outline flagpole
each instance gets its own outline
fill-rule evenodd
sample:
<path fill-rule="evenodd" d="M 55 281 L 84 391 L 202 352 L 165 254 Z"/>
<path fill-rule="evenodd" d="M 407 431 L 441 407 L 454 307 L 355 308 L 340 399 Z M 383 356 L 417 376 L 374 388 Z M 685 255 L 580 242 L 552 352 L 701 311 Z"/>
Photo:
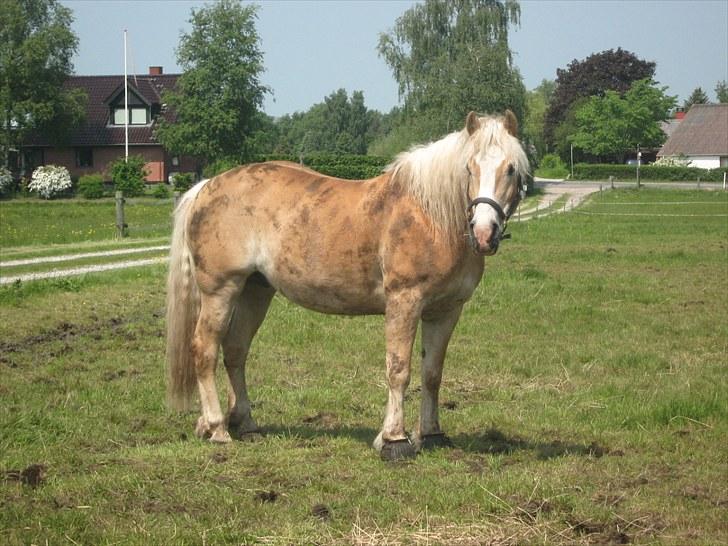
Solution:
<path fill-rule="evenodd" d="M 125 107 L 125 117 L 124 115 L 125 123 L 125 161 L 128 161 L 129 150 L 128 148 L 129 144 L 128 131 L 129 114 L 128 103 L 128 86 L 127 63 L 127 31 L 128 30 L 124 29 L 124 85 Z"/>

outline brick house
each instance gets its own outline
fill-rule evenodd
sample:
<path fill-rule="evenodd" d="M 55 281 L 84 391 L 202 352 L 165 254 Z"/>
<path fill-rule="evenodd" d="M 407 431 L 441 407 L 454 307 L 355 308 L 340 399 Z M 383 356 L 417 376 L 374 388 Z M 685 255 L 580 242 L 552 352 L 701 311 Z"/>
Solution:
<path fill-rule="evenodd" d="M 64 85 L 67 89 L 75 88 L 83 90 L 88 96 L 85 120 L 71 134 L 67 142 L 60 146 L 50 142 L 42 135 L 34 135 L 22 146 L 23 169 L 28 176 L 36 166 L 48 164 L 65 166 L 73 177 L 94 173 L 103 173 L 108 180 L 110 164 L 125 154 L 124 97 L 124 75 L 109 76 L 70 76 Z M 177 172 L 197 172 L 200 164 L 190 157 L 170 155 L 155 139 L 154 131 L 158 118 L 174 121 L 174 116 L 161 101 L 162 91 L 174 88 L 179 74 L 163 74 L 163 67 L 150 67 L 148 75 L 128 76 L 129 140 L 129 155 L 143 155 L 149 173 L 146 179 L 149 183 L 168 182 L 170 174 Z"/>
<path fill-rule="evenodd" d="M 691 161 L 691 166 L 709 169 L 728 166 L 728 104 L 694 104 L 674 129 L 665 143 L 658 153 L 658 157 L 684 156 Z"/>

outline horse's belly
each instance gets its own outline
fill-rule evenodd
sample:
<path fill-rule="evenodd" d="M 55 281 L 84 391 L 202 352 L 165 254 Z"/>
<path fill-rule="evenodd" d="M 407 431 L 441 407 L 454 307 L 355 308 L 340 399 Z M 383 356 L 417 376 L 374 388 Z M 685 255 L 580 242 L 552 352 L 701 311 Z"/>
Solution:
<path fill-rule="evenodd" d="M 383 314 L 385 309 L 383 289 L 373 289 L 367 286 L 359 285 L 344 285 L 340 279 L 330 282 L 313 282 L 308 279 L 299 279 L 294 282 L 276 278 L 272 283 L 277 290 L 288 299 L 303 307 L 323 313 L 351 315 Z"/>

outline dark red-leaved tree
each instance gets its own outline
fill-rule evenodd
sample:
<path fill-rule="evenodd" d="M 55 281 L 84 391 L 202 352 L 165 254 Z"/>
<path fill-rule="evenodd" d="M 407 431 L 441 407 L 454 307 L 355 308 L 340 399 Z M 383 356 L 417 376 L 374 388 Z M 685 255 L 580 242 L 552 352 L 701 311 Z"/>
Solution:
<path fill-rule="evenodd" d="M 619 48 L 593 54 L 582 61 L 573 60 L 566 69 L 557 69 L 556 86 L 544 119 L 544 137 L 550 148 L 554 146 L 555 129 L 566 119 L 570 107 L 577 100 L 584 97 L 601 96 L 609 89 L 622 94 L 628 90 L 634 81 L 654 77 L 655 63 L 642 60 L 630 52 Z"/>

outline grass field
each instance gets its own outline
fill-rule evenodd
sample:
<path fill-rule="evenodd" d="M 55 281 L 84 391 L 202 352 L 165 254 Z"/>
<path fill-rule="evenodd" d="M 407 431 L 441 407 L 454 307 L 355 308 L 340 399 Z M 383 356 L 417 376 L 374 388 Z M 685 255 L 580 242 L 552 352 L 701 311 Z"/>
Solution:
<path fill-rule="evenodd" d="M 726 544 L 728 499 L 728 200 L 725 193 L 647 190 L 606 192 L 575 211 L 510 226 L 513 237 L 487 265 L 487 275 L 467 307 L 451 342 L 441 394 L 441 421 L 455 447 L 422 453 L 411 463 L 384 464 L 369 446 L 381 422 L 385 400 L 383 319 L 330 317 L 305 311 L 276 297 L 249 359 L 249 381 L 255 416 L 267 433 L 256 442 L 214 446 L 198 441 L 192 433 L 195 414 L 177 415 L 164 409 L 164 266 L 0 287 L 0 544 L 620 544 Z M 407 409 L 407 423 L 414 424 L 419 398 L 419 365 L 415 362 Z"/>
<path fill-rule="evenodd" d="M 33 199 L 20 199 L 0 201 L 0 248 L 14 247 L 27 245 L 48 245 L 97 241 L 113 239 L 116 232 L 115 200 L 109 198 L 90 201 L 79 199 L 44 201 Z M 168 236 L 171 228 L 172 199 L 130 198 L 125 201 L 125 221 L 131 238 L 155 238 Z"/>

